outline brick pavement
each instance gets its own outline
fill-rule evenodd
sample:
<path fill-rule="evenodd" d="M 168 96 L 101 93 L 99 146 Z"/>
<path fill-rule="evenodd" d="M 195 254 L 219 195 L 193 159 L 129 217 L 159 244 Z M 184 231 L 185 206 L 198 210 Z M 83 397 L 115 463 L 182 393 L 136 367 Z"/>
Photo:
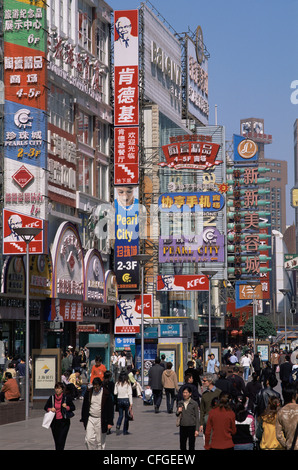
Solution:
<path fill-rule="evenodd" d="M 173 451 L 179 452 L 179 430 L 176 426 L 176 418 L 175 413 L 169 415 L 166 411 L 166 402 L 164 397 L 159 413 L 155 415 L 153 406 L 144 406 L 142 399 L 135 397 L 133 407 L 135 420 L 130 423 L 129 431 L 131 434 L 126 436 L 120 435 L 116 437 L 115 424 L 112 430 L 112 434 L 107 436 L 106 447 L 106 451 L 124 450 L 128 451 L 132 450 Z M 54 450 L 54 445 L 51 431 L 44 429 L 41 425 L 44 412 L 42 409 L 30 409 L 29 420 L 7 424 L 0 426 L 0 437 L 1 449 L 10 450 Z M 84 442 L 85 432 L 83 425 L 80 421 L 82 401 L 77 399 L 74 403 L 76 407 L 75 415 L 71 420 L 71 425 L 66 444 L 65 450 L 86 450 Z M 200 435 L 196 441 L 196 450 L 203 450 L 203 439 Z M 118 415 L 119 414 L 115 413 L 115 423 Z"/>

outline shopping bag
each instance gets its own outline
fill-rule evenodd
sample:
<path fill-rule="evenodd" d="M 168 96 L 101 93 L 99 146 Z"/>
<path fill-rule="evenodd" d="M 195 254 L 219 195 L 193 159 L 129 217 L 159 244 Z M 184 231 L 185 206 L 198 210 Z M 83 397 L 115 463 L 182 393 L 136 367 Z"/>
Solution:
<path fill-rule="evenodd" d="M 55 412 L 49 411 L 47 412 L 46 412 L 43 418 L 42 427 L 49 429 L 50 426 L 52 422 L 54 417 L 55 417 Z"/>

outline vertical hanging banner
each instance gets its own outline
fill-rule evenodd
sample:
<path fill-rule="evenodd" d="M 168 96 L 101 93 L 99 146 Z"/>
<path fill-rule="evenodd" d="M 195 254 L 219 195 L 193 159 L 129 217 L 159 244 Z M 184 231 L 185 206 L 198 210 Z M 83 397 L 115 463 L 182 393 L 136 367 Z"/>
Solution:
<path fill-rule="evenodd" d="M 4 208 L 11 210 L 18 209 L 22 214 L 46 219 L 46 199 L 47 137 L 47 87 L 47 68 L 46 53 L 47 49 L 46 32 L 46 4 L 40 0 L 4 0 L 3 10 L 4 52 L 4 82 L 5 86 L 4 127 Z"/>
<path fill-rule="evenodd" d="M 114 103 L 114 153 L 115 157 L 114 164 L 114 174 L 115 196 L 114 200 L 115 210 L 115 273 L 119 289 L 139 290 L 139 267 L 138 262 L 133 260 L 133 256 L 139 253 L 139 190 L 138 186 L 139 182 L 139 82 L 139 21 L 138 10 L 119 10 L 114 12 L 114 79 L 115 87 L 114 92 L 115 98 Z"/>

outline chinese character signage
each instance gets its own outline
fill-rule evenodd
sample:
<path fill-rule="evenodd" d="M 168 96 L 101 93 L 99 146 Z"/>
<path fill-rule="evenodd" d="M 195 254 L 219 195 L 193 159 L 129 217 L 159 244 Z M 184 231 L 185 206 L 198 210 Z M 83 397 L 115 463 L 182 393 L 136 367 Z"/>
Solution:
<path fill-rule="evenodd" d="M 215 212 L 222 210 L 224 206 L 225 202 L 224 196 L 221 193 L 205 191 L 207 192 L 189 193 L 165 193 L 159 197 L 159 208 L 160 212 L 198 212 L 202 211 Z"/>
<path fill-rule="evenodd" d="M 139 182 L 139 159 L 138 154 L 139 132 L 139 127 L 117 127 L 114 132 L 114 141 L 115 145 L 114 154 L 114 173 L 115 171 L 114 179 L 115 185 L 138 184 Z"/>
<path fill-rule="evenodd" d="M 222 161 L 215 161 L 220 147 L 218 143 L 193 141 L 179 142 L 163 146 L 164 155 L 166 159 L 166 163 L 160 163 L 161 166 L 167 166 L 178 170 L 183 169 L 209 170 L 222 163 Z"/>

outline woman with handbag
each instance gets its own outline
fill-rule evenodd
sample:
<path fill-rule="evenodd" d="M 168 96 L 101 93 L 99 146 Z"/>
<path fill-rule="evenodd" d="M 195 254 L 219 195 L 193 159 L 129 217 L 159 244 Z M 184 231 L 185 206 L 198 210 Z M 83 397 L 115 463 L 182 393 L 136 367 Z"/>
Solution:
<path fill-rule="evenodd" d="M 129 416 L 132 415 L 132 407 L 133 403 L 132 394 L 132 389 L 127 373 L 123 372 L 119 375 L 118 381 L 115 383 L 114 393 L 117 397 L 117 404 L 119 415 L 116 426 L 116 434 L 119 435 L 120 433 L 120 428 L 124 417 L 123 435 L 129 434 L 128 430 L 129 424 Z"/>
<path fill-rule="evenodd" d="M 49 397 L 46 404 L 44 408 L 45 411 L 55 413 L 55 415 L 50 425 L 55 444 L 55 450 L 64 450 L 65 445 L 70 426 L 70 418 L 74 416 L 75 405 L 73 403 L 72 398 L 70 394 L 65 393 L 65 389 L 62 382 L 57 382 L 55 385 L 55 393 Z"/>
<path fill-rule="evenodd" d="M 186 450 L 187 440 L 189 444 L 189 451 L 195 451 L 195 440 L 199 433 L 200 424 L 199 419 L 199 411 L 198 404 L 191 398 L 192 394 L 192 390 L 190 386 L 186 386 L 183 391 L 183 401 L 178 403 L 176 415 L 177 417 L 176 422 L 176 426 L 180 428 L 180 450 Z"/>

